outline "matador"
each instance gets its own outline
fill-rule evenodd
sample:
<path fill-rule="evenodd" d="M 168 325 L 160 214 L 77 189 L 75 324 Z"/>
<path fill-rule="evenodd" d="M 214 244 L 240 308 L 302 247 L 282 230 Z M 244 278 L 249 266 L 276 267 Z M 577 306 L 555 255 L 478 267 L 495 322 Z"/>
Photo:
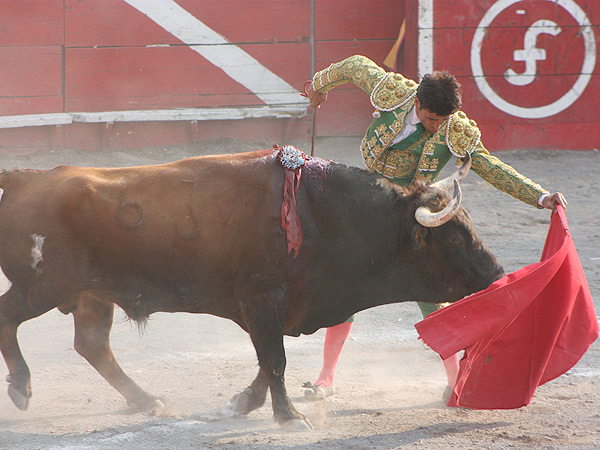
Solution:
<path fill-rule="evenodd" d="M 362 140 L 361 147 L 363 160 L 367 169 L 380 174 L 394 183 L 405 186 L 421 180 L 428 182 L 435 181 L 443 168 L 454 155 L 459 165 L 467 153 L 471 155 L 472 170 L 496 188 L 534 207 L 553 209 L 558 204 L 566 207 L 566 201 L 560 192 L 552 194 L 491 154 L 481 142 L 481 134 L 476 122 L 470 119 L 459 109 L 461 102 L 460 86 L 454 77 L 447 72 L 436 72 L 432 75 L 425 75 L 420 85 L 398 73 L 387 72 L 365 56 L 355 55 L 316 73 L 306 90 L 312 107 L 318 107 L 326 98 L 329 91 L 343 83 L 353 83 L 369 95 L 374 110 L 372 122 Z M 335 368 L 344 343 L 350 332 L 353 317 L 346 322 L 328 329 L 325 340 L 324 364 L 318 379 L 313 383 L 306 383 L 305 397 L 316 401 L 334 394 Z M 443 396 L 450 396 L 448 389 L 453 389 L 458 371 L 458 355 L 444 361 L 449 386 Z M 423 317 L 443 306 L 418 302 Z M 449 108 L 427 108 L 438 103 L 456 105 Z"/>

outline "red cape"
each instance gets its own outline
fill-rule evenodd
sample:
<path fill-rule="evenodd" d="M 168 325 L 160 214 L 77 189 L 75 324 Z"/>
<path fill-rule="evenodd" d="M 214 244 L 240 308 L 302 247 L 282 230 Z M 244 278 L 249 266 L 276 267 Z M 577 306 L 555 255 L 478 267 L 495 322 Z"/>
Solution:
<path fill-rule="evenodd" d="M 507 275 L 483 291 L 476 293 L 430 315 L 415 326 L 422 340 L 445 359 L 461 350 L 465 350 L 460 366 L 457 384 L 447 406 L 481 409 L 504 409 L 517 408 L 529 404 L 537 387 L 561 375 L 575 365 L 598 336 L 599 327 L 588 284 L 569 231 L 564 209 L 560 206 L 553 214 L 541 261 Z"/>

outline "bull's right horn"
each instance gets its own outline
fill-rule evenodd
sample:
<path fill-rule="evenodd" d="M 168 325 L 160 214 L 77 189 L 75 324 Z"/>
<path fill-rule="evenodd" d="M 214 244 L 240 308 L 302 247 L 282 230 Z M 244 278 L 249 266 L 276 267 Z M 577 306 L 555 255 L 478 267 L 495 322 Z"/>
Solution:
<path fill-rule="evenodd" d="M 430 185 L 434 187 L 448 191 L 453 185 L 453 181 L 456 180 L 460 183 L 466 177 L 470 170 L 471 164 L 471 158 L 469 153 L 466 153 L 462 163 L 461 167 L 457 170 L 451 175 Z"/>
<path fill-rule="evenodd" d="M 453 181 L 454 185 L 454 192 L 453 197 L 446 207 L 442 210 L 434 213 L 428 208 L 424 206 L 417 208 L 415 215 L 416 222 L 425 227 L 437 227 L 442 225 L 449 221 L 456 213 L 461 204 L 462 192 L 458 180 L 454 179 Z"/>

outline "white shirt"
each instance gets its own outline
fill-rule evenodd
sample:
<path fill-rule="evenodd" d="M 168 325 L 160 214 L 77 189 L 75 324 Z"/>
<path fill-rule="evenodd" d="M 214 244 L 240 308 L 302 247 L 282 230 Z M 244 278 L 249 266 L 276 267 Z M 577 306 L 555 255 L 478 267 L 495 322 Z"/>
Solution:
<path fill-rule="evenodd" d="M 404 127 L 400 131 L 393 139 L 390 144 L 390 147 L 404 140 L 405 139 L 417 130 L 417 125 L 420 121 L 416 113 L 415 105 L 409 112 L 406 117 Z"/>

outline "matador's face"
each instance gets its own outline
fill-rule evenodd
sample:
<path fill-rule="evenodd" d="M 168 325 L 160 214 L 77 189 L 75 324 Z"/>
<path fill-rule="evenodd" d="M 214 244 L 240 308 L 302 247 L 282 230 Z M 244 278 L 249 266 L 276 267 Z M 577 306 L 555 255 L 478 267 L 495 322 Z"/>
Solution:
<path fill-rule="evenodd" d="M 415 98 L 415 112 L 421 123 L 428 132 L 432 133 L 436 133 L 439 129 L 442 123 L 448 119 L 450 115 L 444 116 L 440 116 L 426 109 L 421 107 L 420 103 L 418 98 Z"/>

